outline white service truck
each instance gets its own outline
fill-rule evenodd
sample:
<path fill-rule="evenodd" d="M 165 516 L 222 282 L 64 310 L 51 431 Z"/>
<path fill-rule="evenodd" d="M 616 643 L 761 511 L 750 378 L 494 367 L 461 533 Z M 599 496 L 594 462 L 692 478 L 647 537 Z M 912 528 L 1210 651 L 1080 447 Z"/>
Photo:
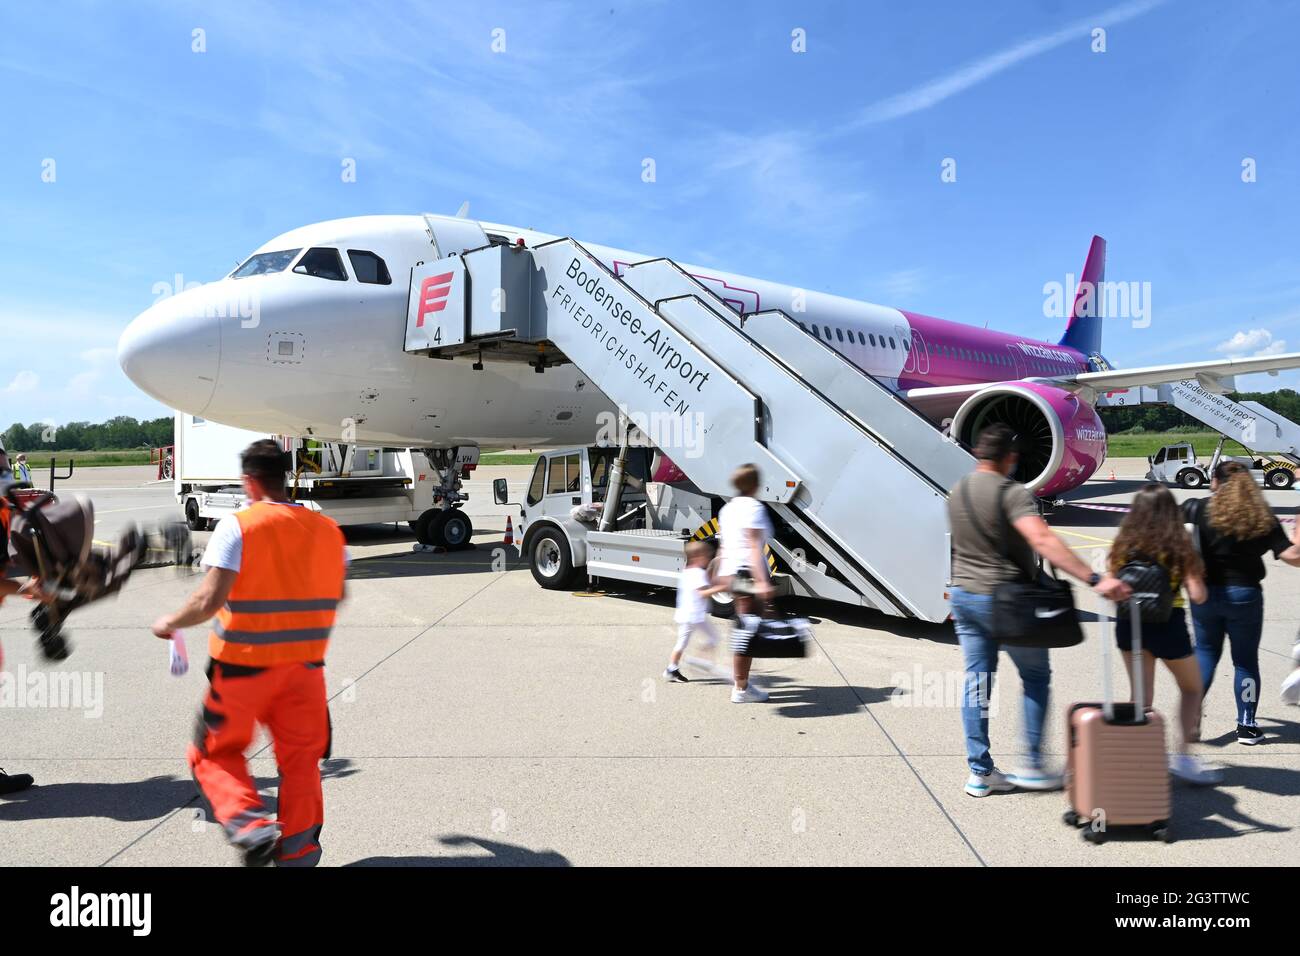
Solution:
<path fill-rule="evenodd" d="M 1198 460 L 1194 447 L 1187 441 L 1164 446 L 1148 458 L 1149 468 L 1147 480 L 1179 485 L 1184 488 L 1195 489 L 1208 485 L 1212 474 L 1219 461 L 1224 460 L 1222 453 L 1226 436 L 1220 439 L 1208 464 L 1203 464 Z M 1261 485 L 1269 489 L 1285 490 L 1291 488 L 1295 482 L 1296 464 L 1286 459 L 1263 457 L 1227 456 L 1227 460 L 1235 461 L 1245 466 Z"/>
<path fill-rule="evenodd" d="M 708 540 L 717 534 L 717 517 L 725 499 L 701 492 L 650 447 L 629 447 L 620 468 L 618 446 L 597 446 L 551 449 L 538 455 L 522 502 L 510 502 L 506 478 L 494 479 L 493 493 L 496 504 L 519 506 L 519 546 L 536 582 L 546 589 L 576 588 L 584 578 L 626 581 L 673 588 L 685 562 L 685 545 L 692 539 Z M 776 537 L 768 544 L 767 557 L 776 596 L 793 595 L 861 603 L 818 557 L 784 543 L 779 520 Z M 731 613 L 729 594 L 715 596 L 712 611 L 723 617 Z"/>
<path fill-rule="evenodd" d="M 181 412 L 175 420 L 172 478 L 176 497 L 191 530 L 207 530 L 220 518 L 242 507 L 245 500 L 239 472 L 239 454 L 253 441 L 273 437 L 291 456 L 286 480 L 290 499 L 333 518 L 340 526 L 406 522 L 422 544 L 454 548 L 467 545 L 473 532 L 472 522 L 462 507 L 468 496 L 460 490 L 461 484 L 478 465 L 478 446 L 439 449 L 406 449 L 371 447 L 265 434 L 239 429 Z"/>

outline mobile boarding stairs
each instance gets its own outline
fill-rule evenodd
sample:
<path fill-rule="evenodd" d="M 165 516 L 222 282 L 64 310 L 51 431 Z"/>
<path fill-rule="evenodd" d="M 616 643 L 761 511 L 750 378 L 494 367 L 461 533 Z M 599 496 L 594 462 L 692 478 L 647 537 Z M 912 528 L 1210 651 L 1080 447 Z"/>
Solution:
<path fill-rule="evenodd" d="M 404 349 L 438 358 L 473 356 L 479 361 L 528 361 L 539 370 L 569 361 L 612 402 L 633 414 L 692 418 L 691 427 L 657 428 L 652 439 L 702 493 L 730 497 L 729 476 L 740 463 L 753 462 L 761 471 L 760 497 L 779 519 L 773 549 L 793 576 L 805 576 L 804 593 L 878 609 L 887 614 L 938 622 L 948 617 L 949 540 L 946 513 L 947 490 L 974 466 L 970 455 L 902 400 L 778 310 L 741 315 L 667 258 L 629 265 L 617 276 L 580 244 L 566 237 L 531 248 L 493 244 L 414 267 Z"/>

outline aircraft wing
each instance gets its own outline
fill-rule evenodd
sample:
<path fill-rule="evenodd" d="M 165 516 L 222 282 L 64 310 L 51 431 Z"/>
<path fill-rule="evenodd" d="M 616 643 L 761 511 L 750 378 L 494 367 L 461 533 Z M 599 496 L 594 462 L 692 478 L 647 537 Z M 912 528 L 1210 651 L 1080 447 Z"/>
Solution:
<path fill-rule="evenodd" d="M 1045 379 L 1073 391 L 1087 392 L 1086 398 L 1092 399 L 1097 393 L 1146 385 L 1151 386 L 1196 378 L 1208 391 L 1221 393 L 1232 390 L 1230 384 L 1222 381 L 1238 374 L 1271 373 L 1300 367 L 1300 353 L 1283 353 L 1266 356 L 1185 363 L 1129 369 L 1116 369 L 1063 376 Z"/>
<path fill-rule="evenodd" d="M 1248 358 L 1239 358 L 1079 373 L 1055 376 L 1029 376 L 1022 380 L 1053 385 L 1079 394 L 1085 401 L 1094 402 L 1099 393 L 1141 386 L 1149 386 L 1195 379 L 1210 392 L 1223 393 L 1232 390 L 1231 385 L 1223 381 L 1235 375 L 1276 372 L 1300 367 L 1300 352 Z M 990 383 L 973 383 L 954 386 L 925 387 L 906 390 L 902 395 L 923 413 L 936 420 L 951 414 L 966 398 L 988 387 Z"/>

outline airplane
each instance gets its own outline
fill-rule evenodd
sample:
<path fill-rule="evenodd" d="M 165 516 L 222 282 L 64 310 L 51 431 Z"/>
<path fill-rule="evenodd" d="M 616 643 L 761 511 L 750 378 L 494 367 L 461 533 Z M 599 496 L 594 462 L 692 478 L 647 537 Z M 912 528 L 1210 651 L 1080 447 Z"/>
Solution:
<path fill-rule="evenodd" d="M 520 447 L 588 443 L 613 404 L 574 366 L 475 361 L 470 355 L 443 362 L 403 350 L 412 267 L 489 245 L 532 247 L 561 237 L 509 225 L 430 214 L 351 217 L 299 227 L 268 241 L 222 279 L 158 300 L 131 322 L 119 340 L 118 359 L 126 375 L 145 392 L 170 407 L 233 426 L 270 433 L 393 446 L 441 448 L 485 444 Z M 1021 458 L 1016 477 L 1043 499 L 1080 487 L 1101 466 L 1106 454 L 1106 431 L 1095 409 L 1099 394 L 1196 378 L 1211 391 L 1226 391 L 1230 376 L 1300 367 L 1300 352 L 1118 370 L 1101 354 L 1105 240 L 1093 236 L 1065 331 L 1058 342 L 1038 340 L 686 263 L 681 267 L 742 315 L 779 308 L 968 447 L 982 428 L 1002 421 L 1017 430 Z M 585 242 L 581 243 L 614 274 L 652 256 Z"/>

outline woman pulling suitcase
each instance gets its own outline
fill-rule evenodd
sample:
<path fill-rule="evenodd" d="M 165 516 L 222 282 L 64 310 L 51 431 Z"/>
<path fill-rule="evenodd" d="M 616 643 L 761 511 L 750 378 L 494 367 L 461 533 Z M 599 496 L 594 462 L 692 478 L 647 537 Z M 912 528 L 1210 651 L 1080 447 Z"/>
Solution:
<path fill-rule="evenodd" d="M 1162 660 L 1179 687 L 1180 750 L 1170 758 L 1170 773 L 1188 783 L 1211 784 L 1220 782 L 1221 773 L 1202 764 L 1189 750 L 1190 744 L 1198 742 L 1203 689 L 1200 669 L 1190 640 L 1184 591 L 1193 604 L 1201 605 L 1207 598 L 1203 563 L 1186 531 L 1180 509 L 1170 491 L 1161 484 L 1148 484 L 1135 496 L 1109 553 L 1108 570 L 1132 587 L 1136 595 L 1145 599 L 1141 612 L 1143 686 L 1147 710 L 1152 706 L 1156 659 Z M 1127 605 L 1120 605 L 1116 623 L 1116 642 L 1123 656 L 1132 683 L 1132 620 Z"/>

